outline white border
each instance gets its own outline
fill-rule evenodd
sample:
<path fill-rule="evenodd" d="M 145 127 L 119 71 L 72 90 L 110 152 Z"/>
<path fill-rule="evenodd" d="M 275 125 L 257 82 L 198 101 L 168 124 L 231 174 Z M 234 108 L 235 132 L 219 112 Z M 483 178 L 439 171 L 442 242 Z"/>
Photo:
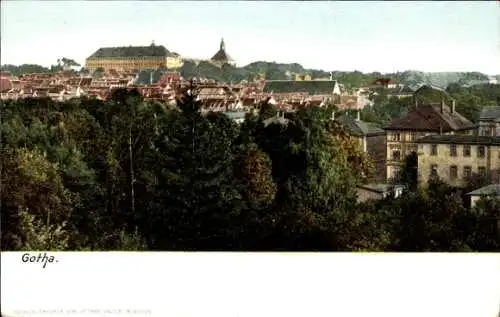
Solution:
<path fill-rule="evenodd" d="M 9 316 L 166 316 L 183 317 L 193 316 L 242 317 L 290 316 L 333 317 L 365 316 L 430 317 L 497 317 L 500 304 L 500 254 L 435 254 L 311 253 L 294 254 L 264 253 L 130 253 L 123 252 L 82 253 L 50 253 L 59 262 L 49 263 L 42 269 L 42 263 L 22 263 L 22 253 L 6 252 L 1 256 L 1 311 Z M 127 308 L 141 310 L 133 314 L 125 314 Z M 122 309 L 120 313 L 109 309 Z"/>

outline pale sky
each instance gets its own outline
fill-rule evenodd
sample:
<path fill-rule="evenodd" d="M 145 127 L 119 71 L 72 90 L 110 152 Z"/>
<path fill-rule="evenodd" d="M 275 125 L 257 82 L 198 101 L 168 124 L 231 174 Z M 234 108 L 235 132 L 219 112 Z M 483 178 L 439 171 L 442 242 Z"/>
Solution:
<path fill-rule="evenodd" d="M 391 72 L 409 70 L 434 71 L 478 71 L 489 74 L 500 74 L 500 1 L 464 2 L 374 2 L 367 1 L 351 2 L 254 2 L 240 1 L 200 2 L 92 1 L 29 1 L 5 0 L 1 3 L 1 64 L 34 63 L 49 66 L 62 57 L 72 58 L 81 63 L 101 46 L 149 45 L 152 41 L 184 56 L 196 58 L 210 58 L 218 49 L 221 36 L 225 39 L 227 51 L 240 67 L 254 61 L 298 62 L 307 68 L 330 70 Z"/>

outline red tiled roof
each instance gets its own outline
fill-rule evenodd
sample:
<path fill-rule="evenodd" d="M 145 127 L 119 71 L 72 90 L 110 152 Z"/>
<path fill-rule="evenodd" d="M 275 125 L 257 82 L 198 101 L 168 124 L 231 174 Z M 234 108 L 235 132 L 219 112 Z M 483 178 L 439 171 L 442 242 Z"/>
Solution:
<path fill-rule="evenodd" d="M 12 89 L 13 85 L 12 86 L 12 81 L 8 78 L 0 78 L 0 92 L 6 92 Z"/>
<path fill-rule="evenodd" d="M 421 105 L 411 107 L 408 114 L 404 117 L 393 120 L 389 126 L 384 129 L 389 130 L 403 130 L 443 132 L 457 131 L 471 129 L 474 127 L 473 123 L 455 111 L 452 113 L 450 108 L 446 105 L 443 106 L 443 111 L 441 111 L 441 105 L 431 104 Z"/>

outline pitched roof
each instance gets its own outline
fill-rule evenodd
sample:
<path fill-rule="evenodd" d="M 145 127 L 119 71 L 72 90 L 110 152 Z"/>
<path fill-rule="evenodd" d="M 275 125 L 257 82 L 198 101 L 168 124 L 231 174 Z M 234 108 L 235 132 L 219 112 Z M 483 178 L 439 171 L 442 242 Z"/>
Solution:
<path fill-rule="evenodd" d="M 11 90 L 13 88 L 12 81 L 8 78 L 0 78 L 0 92 L 5 92 Z"/>
<path fill-rule="evenodd" d="M 420 131 L 439 132 L 445 132 L 465 130 L 475 128 L 474 124 L 462 115 L 455 111 L 452 114 L 450 107 L 446 105 L 432 104 L 411 106 L 408 113 L 406 116 L 393 120 L 390 125 L 384 128 L 386 130 Z"/>
<path fill-rule="evenodd" d="M 416 143 L 444 144 L 456 144 L 479 145 L 500 145 L 500 136 L 489 136 L 467 135 L 428 135 L 417 140 Z"/>
<path fill-rule="evenodd" d="M 500 106 L 493 106 L 491 107 L 486 107 L 481 110 L 480 119 L 482 121 L 500 121 Z"/>
<path fill-rule="evenodd" d="M 223 62 L 232 61 L 231 57 L 228 55 L 224 49 L 219 49 L 219 51 L 210 59 L 213 61 L 219 62 Z"/>
<path fill-rule="evenodd" d="M 422 83 L 418 84 L 414 87 L 411 88 L 413 89 L 415 94 L 417 94 L 422 90 L 428 88 L 438 91 L 445 94 L 448 94 L 444 88 L 434 85 L 425 83 Z"/>
<path fill-rule="evenodd" d="M 88 58 L 94 58 L 131 57 L 140 57 L 144 56 L 151 57 L 167 57 L 173 55 L 163 46 L 149 45 L 151 46 L 139 46 L 117 47 L 108 47 L 100 48 Z"/>
<path fill-rule="evenodd" d="M 308 93 L 311 95 L 332 95 L 337 81 L 333 80 L 311 80 L 305 81 L 283 80 L 270 80 L 265 82 L 264 92 L 285 93 L 292 93 L 297 92 Z"/>
<path fill-rule="evenodd" d="M 385 131 L 377 127 L 372 123 L 359 120 L 356 119 L 347 115 L 343 115 L 336 120 L 343 125 L 352 134 L 356 136 L 370 136 L 385 135 Z"/>
<path fill-rule="evenodd" d="M 491 184 L 478 189 L 468 193 L 465 195 L 475 195 L 479 196 L 484 195 L 491 195 L 500 196 L 500 184 Z"/>

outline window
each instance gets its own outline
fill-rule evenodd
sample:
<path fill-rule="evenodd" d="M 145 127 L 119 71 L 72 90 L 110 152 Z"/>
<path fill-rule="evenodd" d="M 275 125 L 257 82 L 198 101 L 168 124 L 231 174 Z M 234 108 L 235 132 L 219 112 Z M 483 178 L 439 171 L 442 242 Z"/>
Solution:
<path fill-rule="evenodd" d="M 417 145 L 409 145 L 407 146 L 408 152 L 412 153 L 413 152 L 417 153 L 417 152 L 419 148 Z"/>
<path fill-rule="evenodd" d="M 479 176 L 484 177 L 486 174 L 486 168 L 481 166 L 482 167 L 478 167 L 478 172 Z"/>
<path fill-rule="evenodd" d="M 471 155 L 471 149 L 470 145 L 464 145 L 463 150 L 463 155 L 466 157 L 470 157 Z"/>
<path fill-rule="evenodd" d="M 393 136 L 393 141 L 400 141 L 401 138 L 400 133 L 394 133 Z"/>
<path fill-rule="evenodd" d="M 483 146 L 478 146 L 478 148 L 477 157 L 482 158 L 486 157 L 485 156 L 485 147 Z"/>
<path fill-rule="evenodd" d="M 450 180 L 454 180 L 457 179 L 458 175 L 458 170 L 457 166 L 450 166 Z"/>
<path fill-rule="evenodd" d="M 400 170 L 398 169 L 394 169 L 392 172 L 392 176 L 394 180 L 399 180 L 400 178 Z"/>
<path fill-rule="evenodd" d="M 431 173 L 430 173 L 432 177 L 434 177 L 438 176 L 438 165 L 434 164 L 432 165 L 431 166 Z"/>
<path fill-rule="evenodd" d="M 436 144 L 432 144 L 431 147 L 431 154 L 432 156 L 436 156 L 438 151 L 437 150 L 437 146 Z"/>
<path fill-rule="evenodd" d="M 457 156 L 457 151 L 456 144 L 451 144 L 450 147 L 450 156 Z"/>
<path fill-rule="evenodd" d="M 465 166 L 464 169 L 464 178 L 468 179 L 469 178 L 471 177 L 472 171 L 471 167 L 469 166 Z"/>
<path fill-rule="evenodd" d="M 401 152 L 398 150 L 394 150 L 396 151 L 393 151 L 392 155 L 392 159 L 395 161 L 400 161 L 401 159 Z"/>

